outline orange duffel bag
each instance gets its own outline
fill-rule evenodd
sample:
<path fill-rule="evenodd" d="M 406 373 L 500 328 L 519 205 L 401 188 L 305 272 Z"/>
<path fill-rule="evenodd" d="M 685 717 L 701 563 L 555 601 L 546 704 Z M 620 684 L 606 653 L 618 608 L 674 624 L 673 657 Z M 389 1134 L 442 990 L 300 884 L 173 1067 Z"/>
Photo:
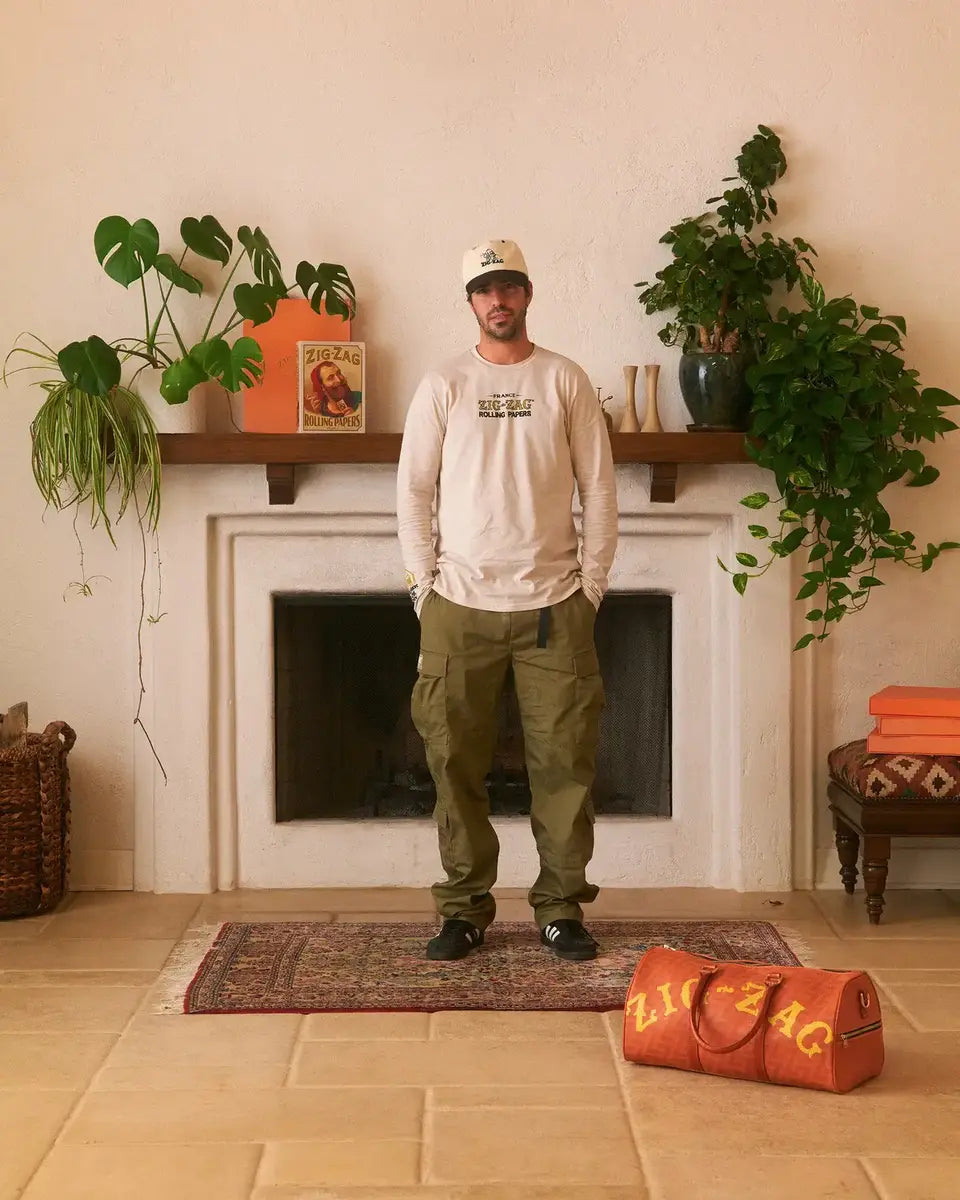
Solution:
<path fill-rule="evenodd" d="M 659 946 L 646 951 L 638 963 L 626 998 L 623 1056 L 633 1062 L 779 1084 L 846 1092 L 881 1072 L 884 1056 L 881 1014 L 875 986 L 866 973 L 719 961 Z"/>

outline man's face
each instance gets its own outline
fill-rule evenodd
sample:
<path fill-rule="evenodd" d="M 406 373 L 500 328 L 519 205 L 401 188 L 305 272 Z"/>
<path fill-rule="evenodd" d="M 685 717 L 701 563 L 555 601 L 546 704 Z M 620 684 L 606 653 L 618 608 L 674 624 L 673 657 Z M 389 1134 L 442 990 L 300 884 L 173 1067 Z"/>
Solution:
<path fill-rule="evenodd" d="M 486 336 L 497 341 L 508 342 L 524 335 L 527 308 L 532 297 L 532 286 L 510 281 L 493 281 L 481 285 L 471 293 L 469 301 L 481 329 Z"/>
<path fill-rule="evenodd" d="M 323 387 L 330 396 L 336 399 L 342 399 L 349 398 L 350 394 L 349 386 L 339 367 L 332 363 L 325 363 L 320 367 L 319 378 Z"/>

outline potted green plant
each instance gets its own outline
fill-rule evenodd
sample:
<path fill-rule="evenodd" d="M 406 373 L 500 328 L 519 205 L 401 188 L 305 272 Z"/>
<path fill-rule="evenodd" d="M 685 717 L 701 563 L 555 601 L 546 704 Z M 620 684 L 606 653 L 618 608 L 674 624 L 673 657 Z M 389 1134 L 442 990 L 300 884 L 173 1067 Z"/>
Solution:
<path fill-rule="evenodd" d="M 45 397 L 31 426 L 33 474 L 47 505 L 74 512 L 74 529 L 79 512 L 89 504 L 91 526 L 102 525 L 113 542 L 113 523 L 123 516 L 131 502 L 137 512 L 143 557 L 138 645 L 144 621 L 155 622 L 162 614 L 148 615 L 144 586 L 147 567 L 147 534 L 156 534 L 160 511 L 161 462 L 156 422 L 139 390 L 149 393 L 141 378 L 145 371 L 155 371 L 165 407 L 184 406 L 197 386 L 213 381 L 231 393 L 254 383 L 261 374 L 262 353 L 254 337 L 227 338 L 246 319 L 256 326 L 270 319 L 279 303 L 291 295 L 279 260 L 262 229 L 242 225 L 236 235 L 240 248 L 234 259 L 234 240 L 210 214 L 181 221 L 182 247 L 177 258 L 160 250 L 159 233 L 150 221 L 111 216 L 99 222 L 93 239 L 97 258 L 109 276 L 126 287 L 139 281 L 143 304 L 144 335 L 107 340 L 95 334 L 57 350 L 33 334 L 17 342 L 4 359 L 3 382 L 19 370 L 40 370 L 39 386 Z M 346 318 L 355 312 L 355 290 L 346 270 L 339 264 L 299 262 L 295 283 L 313 309 Z M 207 291 L 202 278 L 183 267 L 189 253 L 227 271 L 199 339 L 189 344 L 169 306 L 174 290 L 198 297 Z M 237 271 L 246 260 L 256 280 L 234 284 L 228 311 L 215 329 L 216 317 Z M 72 588 L 89 595 L 92 579 L 85 574 L 83 545 L 78 533 L 81 578 Z M 147 286 L 148 276 L 158 289 L 153 314 Z M 28 360 L 23 367 L 9 370 L 10 359 L 21 354 Z M 124 382 L 124 368 L 132 365 L 132 375 Z M 135 721 L 142 726 L 139 704 Z"/>
<path fill-rule="evenodd" d="M 749 420 L 750 402 L 745 370 L 756 354 L 760 327 L 769 319 L 768 300 L 776 283 L 792 289 L 815 250 L 800 237 L 786 242 L 765 229 L 758 237 L 754 231 L 777 215 L 777 205 L 770 188 L 784 175 L 787 166 L 778 135 L 762 124 L 745 144 L 736 160 L 737 174 L 723 180 L 737 185 L 706 201 L 718 209 L 678 222 L 659 240 L 670 247 L 673 261 L 655 275 L 656 282 L 638 282 L 639 298 L 647 314 L 675 310 L 675 317 L 658 332 L 664 345 L 682 347 L 679 371 L 681 391 L 695 430 L 746 430 Z"/>
<path fill-rule="evenodd" d="M 909 488 L 932 485 L 940 473 L 928 463 L 920 446 L 958 427 L 942 412 L 960 401 L 943 389 L 920 386 L 918 371 L 906 367 L 902 354 L 906 323 L 900 315 L 882 316 L 877 308 L 858 304 L 849 297 L 828 300 L 820 283 L 806 274 L 800 281 L 806 307 L 793 313 L 784 308 L 759 328 L 760 359 L 747 370 L 752 397 L 752 420 L 747 448 L 754 461 L 773 472 L 779 495 L 756 492 L 740 501 L 749 509 L 774 511 L 773 521 L 748 526 L 753 537 L 766 548 L 768 558 L 761 566 L 755 553 L 743 550 L 736 555 L 741 571 L 732 572 L 734 586 L 742 595 L 750 579 L 765 572 L 776 561 L 803 550 L 808 567 L 796 599 L 810 604 L 805 618 L 813 627 L 796 642 L 795 650 L 824 639 L 844 616 L 863 608 L 883 580 L 878 577 L 889 562 L 897 562 L 927 572 L 942 551 L 960 546 L 951 540 L 919 547 L 913 531 L 894 529 L 881 493 L 891 484 L 904 479 Z"/>
<path fill-rule="evenodd" d="M 138 360 L 132 383 L 146 398 L 161 431 L 196 432 L 204 426 L 202 412 L 182 408 L 200 385 L 213 382 L 230 394 L 255 384 L 262 374 L 262 352 L 254 336 L 229 337 L 245 320 L 256 326 L 271 319 L 279 303 L 288 300 L 293 287 L 284 281 L 282 264 L 261 227 L 240 226 L 234 240 L 215 217 L 209 214 L 200 218 L 188 217 L 181 222 L 177 257 L 160 249 L 160 237 L 154 224 L 143 217 L 132 223 L 120 215 L 101 219 L 94 236 L 96 254 L 107 275 L 125 287 L 139 283 L 143 301 L 144 336 L 118 339 L 110 348 L 118 360 Z M 343 265 L 322 262 L 318 266 L 304 260 L 296 266 L 295 281 L 312 310 L 347 319 L 354 314 L 356 302 L 354 286 Z M 208 290 L 197 268 L 187 261 L 191 254 L 203 270 L 216 263 L 223 278 L 198 341 L 189 345 L 170 307 L 174 291 L 200 297 Z M 247 260 L 256 280 L 234 284 L 229 305 L 222 304 L 238 269 Z M 79 357 L 86 355 L 84 342 L 68 349 Z M 185 420 L 169 421 L 170 412 L 183 412 Z"/>

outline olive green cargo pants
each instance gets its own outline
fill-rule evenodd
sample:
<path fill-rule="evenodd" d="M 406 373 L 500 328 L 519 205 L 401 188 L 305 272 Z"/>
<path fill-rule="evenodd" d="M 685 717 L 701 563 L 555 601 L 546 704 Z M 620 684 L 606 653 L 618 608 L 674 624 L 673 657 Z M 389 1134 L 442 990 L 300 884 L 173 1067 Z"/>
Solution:
<path fill-rule="evenodd" d="M 489 801 L 484 782 L 491 765 L 496 738 L 499 701 L 508 668 L 512 664 L 521 717 L 532 798 L 531 821 L 542 869 L 528 896 L 540 928 L 556 918 L 582 919 L 581 903 L 594 900 L 599 889 L 586 882 L 585 871 L 594 848 L 592 790 L 603 691 L 594 641 L 595 609 L 581 590 L 550 609 L 508 613 L 465 608 L 431 592 L 421 609 L 421 650 L 412 700 L 412 718 L 425 743 L 428 764 L 436 786 L 440 856 L 448 878 L 432 887 L 439 915 L 467 920 L 483 929 L 494 919 L 495 903 L 490 891 L 496 879 L 499 843 L 489 819 Z"/>

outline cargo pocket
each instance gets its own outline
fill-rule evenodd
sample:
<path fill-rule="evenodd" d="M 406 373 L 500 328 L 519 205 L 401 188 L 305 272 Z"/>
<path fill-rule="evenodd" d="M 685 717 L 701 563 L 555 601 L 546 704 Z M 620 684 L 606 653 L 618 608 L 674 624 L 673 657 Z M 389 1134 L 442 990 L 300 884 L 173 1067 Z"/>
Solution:
<path fill-rule="evenodd" d="M 447 681 L 448 655 L 423 649 L 418 657 L 418 676 L 411 696 L 411 715 L 415 726 L 426 744 L 444 744 L 448 733 L 447 708 Z"/>

